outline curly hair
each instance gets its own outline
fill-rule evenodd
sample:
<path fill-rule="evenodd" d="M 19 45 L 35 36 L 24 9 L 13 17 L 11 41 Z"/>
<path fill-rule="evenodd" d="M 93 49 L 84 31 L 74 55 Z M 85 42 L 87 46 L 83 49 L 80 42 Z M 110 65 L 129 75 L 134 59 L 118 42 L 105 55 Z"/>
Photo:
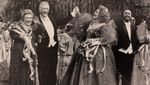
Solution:
<path fill-rule="evenodd" d="M 101 5 L 98 7 L 99 11 L 99 22 L 108 22 L 110 19 L 110 13 L 107 7 Z"/>
<path fill-rule="evenodd" d="M 31 9 L 24 9 L 21 13 L 21 19 L 23 20 L 25 15 L 27 14 L 31 14 L 34 18 L 34 15 Z"/>

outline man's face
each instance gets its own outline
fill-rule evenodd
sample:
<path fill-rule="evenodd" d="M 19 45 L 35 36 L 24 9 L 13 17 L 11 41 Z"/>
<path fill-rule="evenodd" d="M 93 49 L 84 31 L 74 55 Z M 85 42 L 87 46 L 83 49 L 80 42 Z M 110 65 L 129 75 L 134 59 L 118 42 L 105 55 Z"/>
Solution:
<path fill-rule="evenodd" d="M 47 16 L 49 12 L 49 5 L 42 5 L 40 9 L 40 14 L 43 16 Z"/>
<path fill-rule="evenodd" d="M 131 11 L 129 10 L 125 10 L 123 13 L 123 17 L 126 22 L 129 22 L 131 18 Z"/>

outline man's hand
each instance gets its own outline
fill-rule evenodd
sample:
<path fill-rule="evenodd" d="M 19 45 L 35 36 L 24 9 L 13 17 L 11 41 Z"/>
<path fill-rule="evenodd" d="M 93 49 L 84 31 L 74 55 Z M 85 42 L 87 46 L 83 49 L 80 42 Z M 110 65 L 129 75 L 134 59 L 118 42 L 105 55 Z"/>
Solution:
<path fill-rule="evenodd" d="M 54 40 L 50 40 L 48 47 L 52 47 L 50 46 L 54 47 L 55 46 L 57 42 Z"/>

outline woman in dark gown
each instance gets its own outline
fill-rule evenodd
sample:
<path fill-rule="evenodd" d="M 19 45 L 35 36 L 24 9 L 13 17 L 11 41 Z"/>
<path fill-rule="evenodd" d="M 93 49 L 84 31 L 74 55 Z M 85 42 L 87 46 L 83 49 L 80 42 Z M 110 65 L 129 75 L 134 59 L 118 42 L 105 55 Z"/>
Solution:
<path fill-rule="evenodd" d="M 38 78 L 37 65 L 37 61 L 36 57 L 37 57 L 34 47 L 35 49 L 36 43 L 35 45 L 37 38 L 35 34 L 38 32 L 36 28 L 39 27 L 34 23 L 33 22 L 33 18 L 34 16 L 31 10 L 29 9 L 25 9 L 23 12 L 22 19 L 21 21 L 16 24 L 18 25 L 13 25 L 13 27 L 10 31 L 10 35 L 13 41 L 13 43 L 11 48 L 11 52 L 10 69 L 10 84 L 8 85 L 39 85 Z"/>
<path fill-rule="evenodd" d="M 108 23 L 110 19 L 110 15 L 108 10 L 107 8 L 103 6 L 99 6 L 99 7 L 95 12 L 93 17 L 94 19 L 89 26 L 86 32 L 86 41 L 82 43 L 80 47 L 77 49 L 77 53 L 75 54 L 74 55 L 66 74 L 62 82 L 62 85 L 117 85 L 116 82 L 116 70 L 114 57 L 112 52 L 111 47 L 117 39 L 116 37 L 116 33 L 114 29 L 114 28 L 110 27 L 112 26 L 106 23 Z"/>

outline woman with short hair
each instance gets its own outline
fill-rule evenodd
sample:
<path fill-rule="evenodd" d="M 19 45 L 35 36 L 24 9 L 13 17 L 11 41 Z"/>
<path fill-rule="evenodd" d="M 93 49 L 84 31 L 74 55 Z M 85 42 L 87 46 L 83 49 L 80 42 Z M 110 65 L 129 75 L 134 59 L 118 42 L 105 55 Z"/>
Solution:
<path fill-rule="evenodd" d="M 36 23 L 33 22 L 34 16 L 33 12 L 29 9 L 25 9 L 22 14 L 22 19 L 18 23 L 13 25 L 11 30 L 10 31 L 10 35 L 13 41 L 12 47 L 11 49 L 11 53 L 10 70 L 10 84 L 8 85 L 39 85 L 38 75 L 37 66 L 37 57 L 35 49 L 36 45 L 38 38 L 37 40 L 37 35 L 38 31 Z"/>

